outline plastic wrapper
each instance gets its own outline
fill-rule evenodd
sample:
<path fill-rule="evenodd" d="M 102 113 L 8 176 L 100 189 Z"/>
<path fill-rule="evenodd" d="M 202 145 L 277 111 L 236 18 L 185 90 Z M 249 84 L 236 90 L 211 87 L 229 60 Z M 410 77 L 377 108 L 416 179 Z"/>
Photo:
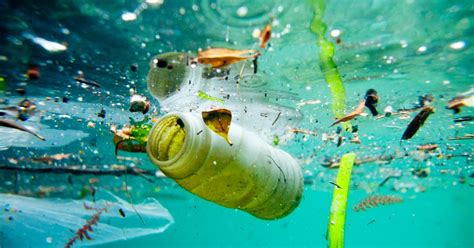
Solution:
<path fill-rule="evenodd" d="M 129 203 L 109 193 L 96 194 L 96 202 L 79 200 L 47 199 L 42 199 L 6 194 L 0 194 L 1 217 L 0 222 L 0 247 L 64 247 L 69 240 L 75 236 L 76 231 L 84 225 L 98 211 L 87 207 L 102 208 L 108 205 L 107 211 L 101 214 L 97 225 L 92 226 L 93 231 L 89 232 L 90 240 L 76 240 L 73 246 L 84 246 L 104 244 L 156 234 L 164 232 L 175 221 L 170 213 L 156 200 L 150 198 L 139 204 L 134 205 L 136 212 Z"/>

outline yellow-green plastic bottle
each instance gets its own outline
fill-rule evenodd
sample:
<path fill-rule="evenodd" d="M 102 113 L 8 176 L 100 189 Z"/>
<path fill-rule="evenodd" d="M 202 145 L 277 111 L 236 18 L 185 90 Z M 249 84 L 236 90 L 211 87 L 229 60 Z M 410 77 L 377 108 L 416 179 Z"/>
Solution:
<path fill-rule="evenodd" d="M 303 191 L 303 178 L 301 169 L 293 157 L 284 151 L 271 146 L 264 141 L 256 134 L 245 129 L 234 123 L 230 125 L 229 137 L 233 144 L 229 145 L 223 138 L 212 131 L 207 127 L 199 114 L 195 113 L 169 113 L 160 119 L 151 130 L 148 138 L 147 153 L 150 159 L 164 174 L 173 179 L 182 187 L 192 193 L 205 199 L 226 207 L 240 209 L 262 219 L 277 219 L 285 216 L 292 212 L 299 204 Z"/>

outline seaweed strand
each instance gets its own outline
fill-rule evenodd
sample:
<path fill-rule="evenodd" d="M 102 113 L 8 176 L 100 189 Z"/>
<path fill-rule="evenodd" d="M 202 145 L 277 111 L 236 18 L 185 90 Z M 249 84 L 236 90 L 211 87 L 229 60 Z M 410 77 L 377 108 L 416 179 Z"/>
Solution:
<path fill-rule="evenodd" d="M 87 240 L 92 240 L 92 237 L 90 236 L 90 232 L 93 232 L 92 226 L 98 224 L 99 219 L 103 212 L 106 212 L 110 205 L 106 204 L 104 207 L 99 209 L 94 207 L 88 206 L 88 205 L 84 203 L 84 205 L 85 209 L 90 210 L 96 210 L 97 212 L 93 215 L 91 217 L 83 226 L 76 231 L 75 236 L 74 236 L 66 243 L 65 248 L 70 248 L 75 243 L 77 239 L 82 240 L 85 238 Z"/>
<path fill-rule="evenodd" d="M 344 116 L 345 104 L 345 90 L 344 85 L 336 64 L 333 59 L 335 49 L 334 44 L 325 38 L 325 34 L 327 30 L 327 26 L 324 21 L 323 18 L 325 7 L 325 0 L 313 0 L 311 1 L 314 11 L 313 18 L 310 25 L 311 31 L 317 35 L 317 44 L 320 50 L 320 69 L 324 76 L 325 80 L 328 84 L 332 95 L 332 110 L 336 118 L 341 118 Z M 345 130 L 351 131 L 351 127 L 350 122 L 344 122 L 343 126 Z"/>
<path fill-rule="evenodd" d="M 330 248 L 340 248 L 344 247 L 344 231 L 345 225 L 346 207 L 349 190 L 350 179 L 354 162 L 356 158 L 356 153 L 347 153 L 342 157 L 341 161 L 341 165 L 339 169 L 335 184 L 331 206 L 330 211 L 328 228 L 327 237 Z"/>

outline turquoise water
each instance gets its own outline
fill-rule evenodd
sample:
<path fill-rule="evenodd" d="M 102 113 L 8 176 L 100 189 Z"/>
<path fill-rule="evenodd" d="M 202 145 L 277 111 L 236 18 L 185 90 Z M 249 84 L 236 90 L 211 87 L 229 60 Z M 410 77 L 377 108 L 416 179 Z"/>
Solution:
<path fill-rule="evenodd" d="M 46 141 L 10 128 L 0 127 L 0 193 L 16 194 L 54 202 L 60 199 L 79 202 L 92 201 L 90 189 L 107 190 L 128 201 L 132 198 L 138 209 L 146 198 L 156 199 L 172 216 L 169 226 L 161 232 L 131 239 L 120 231 L 113 234 L 119 241 L 96 245 L 90 241 L 80 241 L 75 244 L 108 247 L 324 247 L 332 196 L 338 170 L 326 167 L 345 153 L 354 152 L 363 163 L 354 167 L 349 192 L 344 244 L 348 247 L 472 247 L 474 243 L 472 141 L 473 121 L 454 122 L 455 118 L 473 116 L 472 107 L 463 107 L 458 115 L 445 108 L 451 99 L 473 88 L 474 4 L 470 1 L 326 1 L 324 20 L 328 27 L 327 39 L 335 44 L 334 59 L 345 86 L 346 113 L 351 112 L 363 98 L 367 89 L 376 89 L 380 98 L 376 109 L 382 114 L 389 106 L 395 110 L 419 108 L 419 97 L 430 93 L 435 99 L 429 104 L 436 109 L 412 139 L 400 142 L 404 129 L 420 110 L 375 119 L 368 111 L 350 122 L 359 128 L 360 144 L 349 142 L 354 136 L 342 130 L 343 144 L 337 146 L 337 127 L 329 127 L 335 119 L 331 109 L 331 93 L 320 69 L 319 52 L 315 35 L 309 28 L 314 13 L 309 1 L 237 1 L 211 0 L 189 1 L 1 1 L 0 6 L 0 77 L 1 109 L 14 106 L 26 97 L 37 105 L 36 110 L 24 122 L 9 114 L 2 114 L 1 118 L 15 121 L 41 134 Z M 277 147 L 290 153 L 301 167 L 305 178 L 304 195 L 297 209 L 283 219 L 270 221 L 258 219 L 242 211 L 225 208 L 195 196 L 181 188 L 171 179 L 155 176 L 156 169 L 145 154 L 120 151 L 116 157 L 113 135 L 109 130 L 112 123 L 121 126 L 130 123 L 129 116 L 140 121 L 144 114 L 129 112 L 131 88 L 150 99 L 151 108 L 147 116 L 162 116 L 166 108 L 182 108 L 191 97 L 187 94 L 168 101 L 155 99 L 148 90 L 146 80 L 150 61 L 156 55 L 167 52 L 183 52 L 193 56 L 200 50 L 210 47 L 223 47 L 237 49 L 258 49 L 258 40 L 251 34 L 270 22 L 270 16 L 274 16 L 272 37 L 259 58 L 257 75 L 242 82 L 239 89 L 244 99 L 256 99 L 247 112 L 263 119 L 259 122 L 237 111 L 233 114 L 251 129 L 266 135 L 271 144 L 275 134 L 280 140 Z M 3 206 L 0 215 L 0 247 L 62 247 L 74 233 L 56 226 L 49 232 L 34 232 L 15 220 L 19 217 Z M 369 194 L 395 195 L 402 198 L 403 202 L 356 212 L 351 208 Z M 124 175 L 73 174 L 56 168 L 71 168 L 81 171 L 110 171 L 121 166 L 146 170 L 148 176 Z M 37 214 L 48 216 L 52 226 L 61 219 L 53 212 L 39 209 Z M 33 64 L 40 72 L 38 80 L 24 75 Z M 439 147 L 431 152 L 416 150 L 422 144 L 435 144 Z M 149 221 L 151 217 L 143 213 L 145 220 L 143 228 L 156 229 Z M 221 85 L 225 92 L 235 93 L 238 89 L 232 85 Z M 284 113 L 273 128 L 272 123 L 278 110 Z M 293 134 L 291 128 L 306 130 L 313 134 Z M 76 82 L 80 70 L 89 84 Z M 204 88 L 210 95 L 219 96 L 219 89 Z M 104 238 L 96 231 L 90 234 L 97 242 Z M 196 106 L 206 106 L 211 102 L 199 98 Z M 135 218 L 140 227 L 137 215 L 130 210 L 125 218 Z M 424 169 L 430 169 L 426 176 L 413 174 Z M 234 107 L 240 105 L 230 100 L 224 106 Z M 75 223 L 70 229 L 79 229 L 83 223 Z M 105 110 L 105 119 L 98 116 L 100 110 Z M 339 42 L 335 36 L 335 29 L 340 31 Z M 101 223 L 94 228 L 100 231 Z"/>

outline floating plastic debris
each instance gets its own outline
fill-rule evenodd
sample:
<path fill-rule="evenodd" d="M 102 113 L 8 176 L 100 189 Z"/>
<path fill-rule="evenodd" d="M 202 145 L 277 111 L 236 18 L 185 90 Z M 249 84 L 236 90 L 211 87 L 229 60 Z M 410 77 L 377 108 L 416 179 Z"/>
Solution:
<path fill-rule="evenodd" d="M 124 13 L 123 13 L 121 17 L 123 21 L 133 21 L 137 19 L 137 15 L 134 13 L 130 12 L 126 12 Z"/>
<path fill-rule="evenodd" d="M 158 7 L 162 5 L 164 1 L 165 0 L 146 0 L 145 2 L 141 2 L 132 12 L 128 11 L 124 12 L 121 16 L 121 19 L 126 22 L 128 22 L 135 21 L 141 14 L 141 13 L 149 7 Z"/>
<path fill-rule="evenodd" d="M 98 115 L 97 116 L 101 118 L 105 118 L 106 117 L 106 113 L 105 109 L 102 108 L 100 112 L 96 114 Z"/>
<path fill-rule="evenodd" d="M 96 124 L 94 122 L 90 121 L 87 123 L 87 127 L 90 128 L 95 128 L 96 126 Z"/>
<path fill-rule="evenodd" d="M 40 74 L 39 67 L 36 65 L 30 65 L 25 75 L 26 75 L 27 78 L 31 80 L 35 80 L 40 78 Z"/>
<path fill-rule="evenodd" d="M 297 126 L 302 118 L 300 112 L 295 110 L 295 102 L 300 99 L 293 94 L 279 90 L 267 90 L 266 77 L 256 74 L 250 62 L 246 60 L 220 68 L 215 68 L 193 61 L 192 55 L 183 53 L 165 53 L 154 57 L 150 61 L 150 68 L 147 79 L 149 92 L 159 101 L 160 111 L 166 113 L 187 111 L 200 114 L 217 106 L 222 107 L 220 103 L 208 99 L 202 92 L 211 97 L 223 100 L 226 108 L 239 117 L 232 121 L 260 135 L 270 143 L 273 142 L 274 135 L 284 136 L 288 126 Z M 273 122 L 279 114 L 280 116 L 277 122 L 272 126 Z M 280 99 L 285 101 L 278 101 Z"/>
<path fill-rule="evenodd" d="M 426 51 L 427 49 L 427 47 L 425 46 L 421 46 L 416 50 L 420 53 L 422 53 Z"/>
<path fill-rule="evenodd" d="M 88 210 L 84 206 L 104 206 L 109 204 L 108 211 L 101 213 L 98 226 L 94 226 L 91 236 L 91 240 L 76 241 L 83 245 L 98 245 L 111 243 L 117 241 L 131 239 L 164 232 L 175 221 L 171 215 L 157 200 L 149 198 L 142 203 L 133 205 L 147 224 L 142 225 L 131 204 L 109 193 L 97 192 L 94 197 L 99 200 L 94 202 L 74 200 L 50 199 L 42 199 L 6 194 L 0 194 L 0 206 L 4 209 L 12 210 L 1 214 L 12 217 L 13 221 L 0 220 L 0 230 L 2 230 L 2 236 L 0 243 L 1 247 L 23 247 L 52 245 L 56 247 L 63 247 L 74 234 L 70 230 L 77 230 L 96 212 Z M 119 209 L 129 214 L 124 218 L 119 215 Z"/>
<path fill-rule="evenodd" d="M 37 37 L 33 35 L 28 33 L 24 33 L 23 36 L 28 39 L 39 45 L 49 52 L 60 52 L 65 51 L 67 50 L 67 46 L 64 45 L 56 42 L 50 41 L 40 37 Z"/>
<path fill-rule="evenodd" d="M 291 128 L 289 131 L 290 133 L 301 134 L 316 136 L 317 134 L 317 132 L 309 130 L 300 129 L 296 128 Z"/>
<path fill-rule="evenodd" d="M 438 146 L 437 144 L 423 144 L 425 145 L 421 145 L 417 146 L 417 150 L 426 151 L 430 151 L 435 150 L 439 147 Z"/>
<path fill-rule="evenodd" d="M 339 38 L 340 34 L 341 36 L 341 31 L 338 29 L 334 29 L 330 31 L 330 36 L 334 38 Z"/>
<path fill-rule="evenodd" d="M 149 92 L 160 101 L 164 100 L 164 99 L 177 91 L 185 83 L 185 79 L 189 76 L 190 72 L 187 71 L 188 55 L 179 53 L 167 53 L 161 54 L 152 58 L 150 62 L 150 68 L 147 77 L 147 84 Z"/>
<path fill-rule="evenodd" d="M 146 0 L 146 3 L 153 5 L 162 5 L 164 2 L 164 0 Z"/>
<path fill-rule="evenodd" d="M 84 73 L 81 71 L 79 71 L 78 74 L 74 78 L 76 81 L 77 82 L 84 85 L 84 87 L 92 86 L 95 87 L 99 88 L 102 86 L 99 83 L 93 80 L 86 79 L 84 76 Z"/>
<path fill-rule="evenodd" d="M 131 96 L 130 101 L 130 106 L 129 111 L 132 112 L 140 112 L 144 114 L 145 114 L 149 111 L 150 107 L 150 103 L 147 97 L 137 94 L 135 94 Z"/>
<path fill-rule="evenodd" d="M 16 118 L 19 120 L 24 121 L 28 120 L 31 117 L 35 114 L 37 108 L 36 104 L 31 101 L 27 99 L 23 99 L 25 100 L 20 101 L 17 106 L 9 106 L 2 108 L 0 108 L 0 116 L 8 116 Z M 24 89 L 21 88 L 16 90 L 23 96 L 27 93 Z"/>
<path fill-rule="evenodd" d="M 276 219 L 284 217 L 293 211 L 299 204 L 303 191 L 303 178 L 301 168 L 289 154 L 266 143 L 255 134 L 244 129 L 233 122 L 229 129 L 229 136 L 234 145 L 230 146 L 223 138 L 209 129 L 199 115 L 194 113 L 170 113 L 157 122 L 150 132 L 147 147 L 148 156 L 155 165 L 160 167 L 161 171 L 169 177 L 175 179 L 178 184 L 193 193 L 203 198 L 229 208 L 237 208 L 263 219 Z M 253 166 L 258 164 L 262 166 Z"/>
<path fill-rule="evenodd" d="M 448 106 L 447 107 L 448 109 L 452 109 L 455 113 L 460 113 L 462 107 L 474 107 L 474 87 L 469 90 L 460 94 L 448 102 Z"/>
<path fill-rule="evenodd" d="M 300 108 L 303 106 L 308 105 L 321 104 L 321 100 L 317 99 L 313 100 L 302 101 L 296 104 L 297 107 Z"/>
<path fill-rule="evenodd" d="M 448 46 L 452 49 L 455 50 L 460 50 L 464 48 L 466 44 L 464 41 L 459 41 L 457 42 L 452 43 Z"/>
<path fill-rule="evenodd" d="M 455 124 L 456 123 L 461 122 L 474 121 L 474 116 L 462 116 L 464 117 L 459 117 L 454 119 Z"/>
<path fill-rule="evenodd" d="M 420 178 L 425 178 L 429 176 L 431 172 L 431 170 L 428 166 L 427 168 L 422 168 L 416 169 L 412 171 L 412 174 Z"/>
<path fill-rule="evenodd" d="M 33 135 L 39 139 L 45 141 L 45 138 L 37 133 L 33 131 L 14 121 L 6 119 L 0 119 L 0 126 L 10 128 L 16 129 L 21 131 L 29 133 Z"/>

